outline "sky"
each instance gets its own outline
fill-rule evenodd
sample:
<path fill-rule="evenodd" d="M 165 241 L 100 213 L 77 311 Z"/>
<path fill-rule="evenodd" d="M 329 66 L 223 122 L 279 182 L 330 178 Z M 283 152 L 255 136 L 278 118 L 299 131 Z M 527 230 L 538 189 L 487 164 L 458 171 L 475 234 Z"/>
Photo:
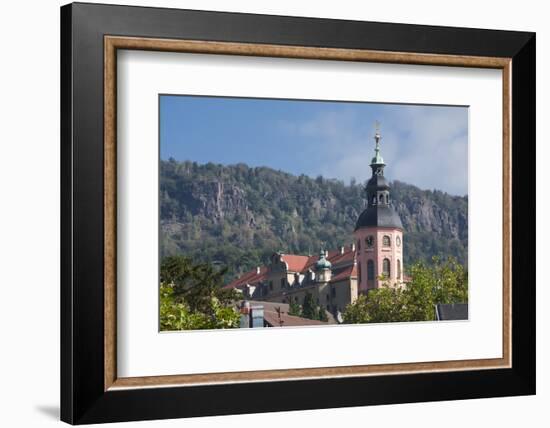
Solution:
<path fill-rule="evenodd" d="M 160 95 L 160 149 L 161 159 L 191 160 L 201 164 L 210 162 L 224 164 L 246 163 L 250 166 L 265 166 L 297 175 L 303 174 L 313 177 L 321 176 L 339 179 L 347 183 L 353 178 L 360 183 L 371 177 L 370 161 L 374 154 L 375 121 L 379 122 L 381 137 L 381 153 L 386 164 L 385 174 L 388 179 L 404 181 L 424 189 L 438 189 L 454 195 L 466 195 L 468 187 L 468 107 L 290 100 Z"/>

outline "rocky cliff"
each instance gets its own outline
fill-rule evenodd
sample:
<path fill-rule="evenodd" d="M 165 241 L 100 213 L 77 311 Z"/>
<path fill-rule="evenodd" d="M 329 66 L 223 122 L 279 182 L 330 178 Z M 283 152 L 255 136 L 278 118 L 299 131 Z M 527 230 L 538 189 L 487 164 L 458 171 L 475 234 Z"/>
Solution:
<path fill-rule="evenodd" d="M 229 275 L 240 273 L 264 262 L 273 251 L 293 252 L 302 254 L 315 253 L 321 248 L 332 248 L 351 243 L 355 221 L 366 205 L 362 184 L 356 183 L 347 184 L 319 177 L 295 176 L 263 167 L 251 168 L 243 164 L 228 166 L 212 164 L 199 165 L 191 162 L 170 161 L 161 161 L 161 189 L 160 196 L 161 226 L 161 255 L 185 253 L 201 260 L 218 263 L 229 268 Z M 457 257 L 461 263 L 466 264 L 468 228 L 467 213 L 468 197 L 450 195 L 436 190 L 421 190 L 409 184 L 393 181 L 392 188 L 393 203 L 402 220 L 404 227 L 405 265 L 421 259 L 428 259 L 435 255 Z"/>

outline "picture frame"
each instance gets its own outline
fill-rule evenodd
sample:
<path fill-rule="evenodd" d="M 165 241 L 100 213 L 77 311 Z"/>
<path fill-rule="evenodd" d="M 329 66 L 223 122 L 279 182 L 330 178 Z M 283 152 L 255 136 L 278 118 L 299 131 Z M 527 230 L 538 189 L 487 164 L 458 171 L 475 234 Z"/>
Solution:
<path fill-rule="evenodd" d="M 535 394 L 535 33 L 274 16 L 74 3 L 61 7 L 61 409 L 61 420 L 77 424 L 353 406 Z M 128 378 L 117 377 L 117 295 L 116 291 L 117 259 L 117 159 L 116 144 L 117 122 L 117 50 L 131 50 L 399 64 L 432 65 L 501 69 L 503 78 L 503 159 L 490 160 L 503 164 L 503 358 L 380 365 L 309 368 Z"/>

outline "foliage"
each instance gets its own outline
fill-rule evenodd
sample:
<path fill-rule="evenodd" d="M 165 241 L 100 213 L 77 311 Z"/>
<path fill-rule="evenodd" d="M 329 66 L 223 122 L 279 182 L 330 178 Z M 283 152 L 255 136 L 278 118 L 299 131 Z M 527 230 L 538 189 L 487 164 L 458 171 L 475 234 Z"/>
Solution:
<path fill-rule="evenodd" d="M 243 164 L 225 166 L 211 163 L 200 165 L 194 162 L 169 160 L 160 163 L 160 176 L 161 257 L 184 254 L 194 260 L 227 266 L 228 270 L 223 275 L 226 282 L 267 262 L 274 251 L 299 254 L 314 254 L 321 248 L 335 248 L 352 242 L 355 223 L 366 204 L 363 184 L 353 181 L 348 185 L 341 181 L 322 177 L 313 178 L 303 175 L 297 176 L 265 167 L 249 167 Z M 449 195 L 439 191 L 422 190 L 395 180 L 392 184 L 392 199 L 405 227 L 405 268 L 417 260 L 429 261 L 433 255 L 454 256 L 465 266 L 467 260 L 467 197 Z"/>
<path fill-rule="evenodd" d="M 239 326 L 240 315 L 232 304 L 240 297 L 235 290 L 226 290 L 221 288 L 222 284 L 223 270 L 216 271 L 212 266 L 204 263 L 193 264 L 187 257 L 173 257 L 164 258 L 161 268 L 160 303 L 160 322 L 161 330 L 215 329 L 222 328 L 234 328 Z"/>
<path fill-rule="evenodd" d="M 301 308 L 299 304 L 297 302 L 291 301 L 289 305 L 288 315 L 298 316 L 301 316 Z"/>
<path fill-rule="evenodd" d="M 404 287 L 393 287 L 388 283 L 377 289 L 370 290 L 366 296 L 362 295 L 353 303 L 347 306 L 343 314 L 344 322 L 349 324 L 354 323 L 425 321 L 435 320 L 435 304 L 468 303 L 468 284 L 467 273 L 463 266 L 453 258 L 443 260 L 437 257 L 433 257 L 431 267 L 423 262 L 417 263 L 411 267 L 412 280 Z"/>
<path fill-rule="evenodd" d="M 303 304 L 302 308 L 302 312 L 301 316 L 304 318 L 312 319 L 313 320 L 318 319 L 318 309 L 314 301 L 313 296 L 311 293 L 306 293 Z"/>
<path fill-rule="evenodd" d="M 318 318 L 317 318 L 319 321 L 326 322 L 328 321 L 328 317 L 326 311 L 321 307 L 319 307 L 318 310 Z"/>

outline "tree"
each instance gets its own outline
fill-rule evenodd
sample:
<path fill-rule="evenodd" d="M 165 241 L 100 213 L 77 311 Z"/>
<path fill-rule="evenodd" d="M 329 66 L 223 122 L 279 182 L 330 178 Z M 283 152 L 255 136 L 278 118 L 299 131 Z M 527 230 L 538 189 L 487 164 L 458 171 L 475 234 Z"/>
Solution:
<path fill-rule="evenodd" d="M 305 296 L 302 308 L 302 312 L 301 316 L 308 319 L 317 320 L 319 317 L 317 305 L 315 303 L 312 294 L 308 292 Z"/>
<path fill-rule="evenodd" d="M 291 301 L 289 305 L 288 315 L 298 316 L 301 316 L 301 309 L 300 305 L 296 302 L 295 301 Z"/>
<path fill-rule="evenodd" d="M 424 321 L 435 320 L 435 305 L 449 303 L 466 303 L 468 299 L 467 271 L 453 257 L 443 261 L 437 257 L 433 257 L 431 267 L 422 262 L 415 264 L 411 268 L 412 281 L 403 287 L 392 287 L 386 282 L 381 288 L 370 290 L 366 296 L 362 295 L 353 303 L 347 306 L 343 314 L 344 323 L 353 323 Z"/>
<path fill-rule="evenodd" d="M 221 288 L 222 284 L 223 269 L 216 272 L 213 266 L 204 263 L 194 264 L 189 258 L 173 256 L 165 259 L 161 266 L 160 305 L 160 320 L 161 330 L 205 329 L 226 328 L 234 328 L 239 326 L 240 315 L 233 304 L 240 297 L 235 290 L 226 290 Z"/>

